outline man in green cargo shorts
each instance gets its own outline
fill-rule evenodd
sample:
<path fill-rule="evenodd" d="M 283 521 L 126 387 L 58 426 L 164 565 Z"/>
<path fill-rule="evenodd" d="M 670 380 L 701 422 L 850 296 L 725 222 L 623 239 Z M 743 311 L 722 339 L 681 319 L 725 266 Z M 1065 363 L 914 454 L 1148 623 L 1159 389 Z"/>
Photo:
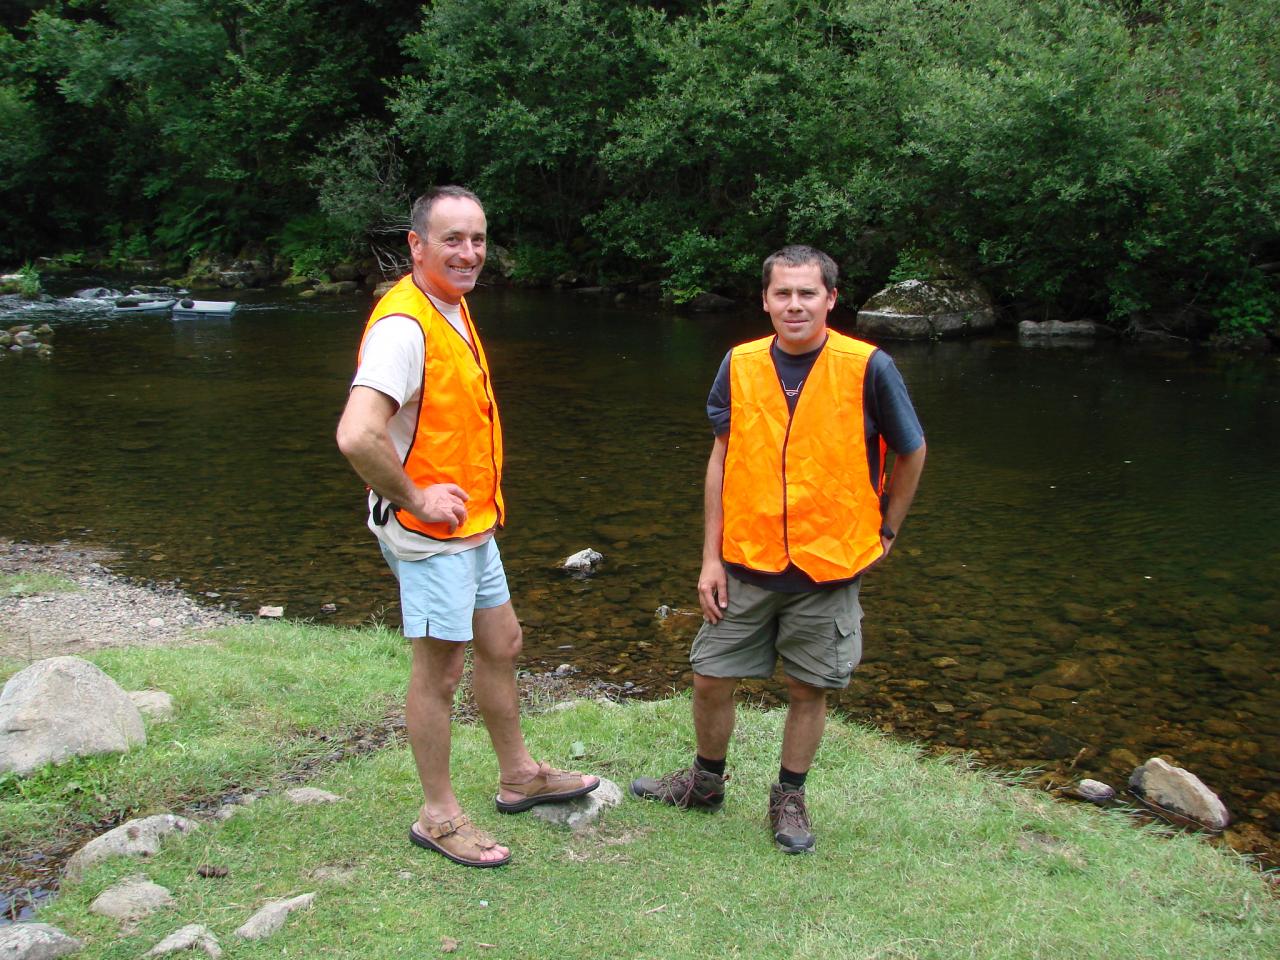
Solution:
<path fill-rule="evenodd" d="M 763 261 L 763 309 L 771 318 L 775 334 L 734 348 L 723 361 L 707 402 L 715 439 L 706 474 L 703 565 L 697 589 L 705 622 L 694 640 L 690 658 L 694 673 L 693 713 L 697 742 L 693 764 L 662 777 L 633 780 L 633 794 L 684 808 L 718 809 L 725 799 L 726 759 L 735 719 L 734 692 L 740 678 L 771 678 L 781 657 L 789 698 L 778 781 L 771 788 L 767 815 L 775 843 L 786 853 L 810 852 L 816 847 L 805 796 L 805 783 L 825 726 L 827 691 L 846 687 L 861 655 L 859 587 L 863 573 L 890 553 L 915 494 L 925 459 L 924 436 L 901 377 L 889 356 L 874 346 L 828 329 L 826 319 L 836 300 L 838 269 L 828 255 L 808 246 L 788 246 Z M 886 470 L 887 450 L 897 455 L 890 477 Z"/>

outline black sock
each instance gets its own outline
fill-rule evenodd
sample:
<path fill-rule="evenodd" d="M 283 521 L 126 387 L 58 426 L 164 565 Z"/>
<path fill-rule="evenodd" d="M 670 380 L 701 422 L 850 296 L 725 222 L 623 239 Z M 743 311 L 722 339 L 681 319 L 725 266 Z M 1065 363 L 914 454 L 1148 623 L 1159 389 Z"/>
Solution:
<path fill-rule="evenodd" d="M 700 769 L 718 776 L 723 776 L 726 768 L 726 759 L 714 760 L 710 760 L 700 755 L 696 755 L 695 766 Z"/>
<path fill-rule="evenodd" d="M 791 786 L 798 788 L 803 788 L 807 777 L 807 771 L 799 773 L 788 770 L 785 766 L 780 767 L 779 782 L 780 785 Z"/>

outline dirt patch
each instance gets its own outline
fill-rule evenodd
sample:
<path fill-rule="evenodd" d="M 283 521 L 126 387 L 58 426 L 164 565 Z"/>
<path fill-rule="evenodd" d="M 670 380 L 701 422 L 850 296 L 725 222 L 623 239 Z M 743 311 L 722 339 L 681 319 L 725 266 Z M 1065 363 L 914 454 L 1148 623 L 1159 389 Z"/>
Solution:
<path fill-rule="evenodd" d="M 0 539 L 0 577 L 35 574 L 56 577 L 75 588 L 12 592 L 0 589 L 0 659 L 25 664 L 51 656 L 73 655 L 105 648 L 135 645 L 161 645 L 201 641 L 200 633 L 236 622 L 242 618 L 224 609 L 200 605 L 177 586 L 164 583 L 141 585 L 111 573 L 110 564 L 116 559 L 110 552 L 71 544 L 33 544 Z"/>

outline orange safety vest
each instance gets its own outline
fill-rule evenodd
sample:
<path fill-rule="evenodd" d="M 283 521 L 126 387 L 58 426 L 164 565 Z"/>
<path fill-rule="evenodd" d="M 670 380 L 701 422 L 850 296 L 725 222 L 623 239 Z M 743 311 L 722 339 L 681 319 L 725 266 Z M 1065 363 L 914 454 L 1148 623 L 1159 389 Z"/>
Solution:
<path fill-rule="evenodd" d="M 470 345 L 417 287 L 411 274 L 401 279 L 375 306 L 366 325 L 360 348 L 362 356 L 365 339 L 375 323 L 391 314 L 409 317 L 418 323 L 424 336 L 423 386 L 415 434 L 404 460 L 404 470 L 419 488 L 441 483 L 455 483 L 468 493 L 467 520 L 451 533 L 446 523 L 424 523 L 408 511 L 394 505 L 374 512 L 374 523 L 385 525 L 390 508 L 403 528 L 437 540 L 465 538 L 501 526 L 506 518 L 500 485 L 503 460 L 502 431 L 485 355 L 464 298 L 461 313 L 470 335 Z"/>
<path fill-rule="evenodd" d="M 863 409 L 863 389 L 866 366 L 876 347 L 831 330 L 804 384 L 793 415 L 790 411 L 770 353 L 772 335 L 734 348 L 730 363 L 730 427 L 722 490 L 724 521 L 722 559 L 762 573 L 780 573 L 792 563 L 817 583 L 851 578 L 882 556 L 880 496 L 884 479 L 884 446 L 882 441 L 880 474 L 874 485 L 869 477 Z"/>

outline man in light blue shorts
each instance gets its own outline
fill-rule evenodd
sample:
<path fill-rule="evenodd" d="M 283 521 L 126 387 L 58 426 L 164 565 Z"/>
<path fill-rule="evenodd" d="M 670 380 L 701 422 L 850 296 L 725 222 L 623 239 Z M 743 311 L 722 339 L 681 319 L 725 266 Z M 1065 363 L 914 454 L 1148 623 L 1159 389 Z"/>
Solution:
<path fill-rule="evenodd" d="M 514 666 L 523 642 L 494 533 L 506 519 L 501 489 L 502 433 L 485 354 L 463 296 L 474 288 L 485 259 L 487 221 L 477 196 L 461 187 L 438 187 L 415 202 L 408 239 L 413 269 L 374 306 L 361 343 L 357 372 L 336 434 L 339 447 L 369 488 L 369 525 L 400 585 L 404 633 L 412 644 L 413 656 L 405 713 L 407 731 L 425 799 L 409 832 L 410 842 L 465 866 L 490 867 L 509 863 L 511 852 L 471 822 L 454 793 L 449 769 L 453 699 L 464 670 L 466 642 L 473 643 L 472 691 L 499 761 L 499 789 L 494 803 L 500 813 L 517 813 L 542 803 L 563 801 L 587 794 L 599 786 L 599 778 L 560 770 L 530 757 L 521 732 Z"/>

